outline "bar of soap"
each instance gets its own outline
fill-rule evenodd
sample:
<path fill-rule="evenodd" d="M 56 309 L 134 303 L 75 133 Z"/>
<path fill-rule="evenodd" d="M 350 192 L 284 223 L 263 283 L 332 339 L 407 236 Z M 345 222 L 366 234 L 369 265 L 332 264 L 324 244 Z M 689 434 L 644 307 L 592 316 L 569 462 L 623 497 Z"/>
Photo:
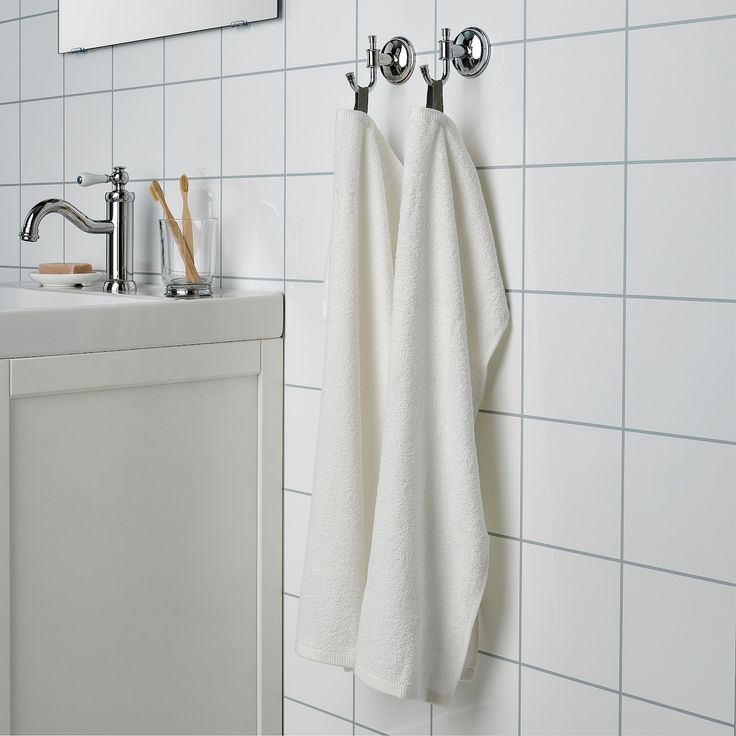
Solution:
<path fill-rule="evenodd" d="M 91 264 L 87 263 L 41 263 L 38 268 L 38 272 L 42 274 L 76 274 L 91 273 L 93 269 Z"/>

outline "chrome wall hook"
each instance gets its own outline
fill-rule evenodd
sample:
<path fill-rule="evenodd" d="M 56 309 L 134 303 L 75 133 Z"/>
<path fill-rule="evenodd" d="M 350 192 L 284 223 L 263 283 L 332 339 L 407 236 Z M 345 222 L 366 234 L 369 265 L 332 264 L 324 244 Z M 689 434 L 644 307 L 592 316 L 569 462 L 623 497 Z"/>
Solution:
<path fill-rule="evenodd" d="M 416 54 L 413 44 L 407 38 L 400 36 L 392 37 L 379 52 L 377 45 L 377 39 L 376 35 L 369 35 L 369 47 L 366 51 L 366 66 L 370 71 L 369 91 L 374 88 L 377 78 L 377 72 L 379 68 L 385 79 L 394 84 L 401 84 L 407 81 L 414 71 L 416 60 Z M 354 92 L 358 92 L 359 86 L 354 73 L 350 72 L 345 75 Z"/>
<path fill-rule="evenodd" d="M 352 72 L 345 74 L 349 84 L 356 96 L 355 109 L 367 112 L 367 95 L 375 86 L 377 79 L 377 70 L 380 69 L 385 79 L 394 84 L 401 84 L 408 80 L 414 70 L 416 61 L 416 53 L 413 45 L 407 38 L 400 36 L 394 37 L 387 42 L 379 52 L 377 45 L 377 39 L 376 35 L 369 35 L 369 47 L 366 51 L 366 66 L 370 71 L 369 84 L 365 88 L 358 84 L 356 75 Z"/>
<path fill-rule="evenodd" d="M 477 76 L 485 70 L 490 59 L 491 45 L 487 35 L 483 30 L 477 27 L 467 27 L 451 43 L 450 38 L 450 28 L 442 28 L 439 43 L 439 58 L 442 62 L 442 76 L 436 81 L 430 75 L 428 65 L 422 65 L 420 69 L 424 80 L 430 87 L 435 81 L 445 84 L 450 74 L 450 62 L 462 76 L 471 77 Z"/>

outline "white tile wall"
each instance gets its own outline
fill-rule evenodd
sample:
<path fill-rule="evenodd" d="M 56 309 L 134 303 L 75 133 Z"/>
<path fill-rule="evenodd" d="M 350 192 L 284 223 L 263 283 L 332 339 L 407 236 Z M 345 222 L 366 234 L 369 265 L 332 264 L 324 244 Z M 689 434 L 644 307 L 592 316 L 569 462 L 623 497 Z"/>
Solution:
<path fill-rule="evenodd" d="M 660 703 L 672 705 L 730 723 L 733 717 L 734 649 L 734 623 L 736 619 L 736 588 L 656 571 L 627 566 L 624 570 L 623 633 L 623 689 Z"/>
<path fill-rule="evenodd" d="M 736 559 L 733 553 L 736 420 L 735 234 L 735 0 L 366 0 L 283 0 L 284 19 L 60 57 L 56 53 L 56 0 L 0 0 L 0 279 L 18 279 L 41 260 L 80 259 L 105 264 L 102 243 L 51 217 L 43 225 L 39 245 L 19 247 L 16 229 L 23 212 L 42 197 L 63 195 L 97 218 L 105 211 L 101 188 L 79 189 L 73 181 L 78 169 L 127 164 L 137 198 L 135 266 L 139 280 L 158 280 L 157 210 L 146 191 L 151 177 L 159 177 L 177 209 L 179 173 L 190 174 L 192 209 L 221 219 L 221 284 L 229 288 L 286 290 L 285 486 L 285 519 L 285 727 L 287 733 L 517 733 L 723 734 L 732 732 Z M 408 35 L 431 67 L 439 27 L 483 26 L 494 42 L 490 68 L 479 78 L 465 81 L 453 73 L 445 91 L 446 110 L 459 125 L 477 166 L 492 218 L 513 321 L 494 361 L 477 431 L 485 509 L 491 540 L 491 571 L 480 619 L 481 656 L 475 681 L 461 685 L 450 707 L 430 709 L 375 696 L 340 669 L 314 665 L 293 655 L 293 636 L 308 515 L 321 382 L 320 303 L 330 225 L 334 109 L 353 104 L 344 76 L 366 46 L 366 33 Z M 425 98 L 418 72 L 406 86 L 391 89 L 381 77 L 369 108 L 396 151 L 403 152 L 406 112 Z M 327 18 L 330 42 L 321 43 Z"/>
<path fill-rule="evenodd" d="M 576 682 L 543 672 L 527 668 L 522 671 L 523 696 L 521 714 L 521 733 L 531 736 L 612 736 L 618 733 L 618 697 L 616 693 Z"/>

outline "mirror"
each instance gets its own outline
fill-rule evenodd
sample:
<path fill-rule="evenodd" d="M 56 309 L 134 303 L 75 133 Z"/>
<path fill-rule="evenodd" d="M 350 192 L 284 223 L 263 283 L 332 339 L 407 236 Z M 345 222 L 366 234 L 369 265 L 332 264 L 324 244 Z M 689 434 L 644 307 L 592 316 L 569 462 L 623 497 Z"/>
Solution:
<path fill-rule="evenodd" d="M 101 0 L 59 0 L 59 52 L 62 53 L 225 26 L 238 23 L 278 18 L 278 0 L 126 0 L 122 2 L 105 2 Z"/>

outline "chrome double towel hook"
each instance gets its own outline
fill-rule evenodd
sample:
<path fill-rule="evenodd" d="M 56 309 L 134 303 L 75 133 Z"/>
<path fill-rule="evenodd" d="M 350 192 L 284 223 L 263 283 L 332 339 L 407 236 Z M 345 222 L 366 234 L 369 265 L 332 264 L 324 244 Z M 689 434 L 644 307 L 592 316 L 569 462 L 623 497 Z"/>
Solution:
<path fill-rule="evenodd" d="M 443 111 L 442 87 L 448 80 L 450 72 L 450 62 L 462 76 L 469 77 L 477 76 L 485 70 L 490 59 L 491 45 L 487 35 L 483 30 L 477 27 L 467 27 L 451 43 L 450 38 L 450 28 L 442 28 L 439 43 L 439 58 L 442 63 L 442 75 L 438 80 L 433 79 L 429 72 L 429 66 L 425 64 L 420 67 L 423 78 L 428 86 L 427 107 Z"/>
<path fill-rule="evenodd" d="M 377 39 L 376 35 L 369 35 L 369 47 L 366 51 L 366 67 L 371 71 L 368 85 L 364 87 L 359 85 L 355 74 L 351 72 L 346 74 L 348 82 L 355 93 L 355 109 L 367 112 L 368 93 L 374 89 L 377 79 L 377 70 L 380 69 L 385 79 L 394 84 L 401 84 L 409 79 L 414 70 L 416 61 L 416 54 L 413 44 L 405 37 L 397 36 L 390 39 L 379 52 L 377 45 Z"/>

